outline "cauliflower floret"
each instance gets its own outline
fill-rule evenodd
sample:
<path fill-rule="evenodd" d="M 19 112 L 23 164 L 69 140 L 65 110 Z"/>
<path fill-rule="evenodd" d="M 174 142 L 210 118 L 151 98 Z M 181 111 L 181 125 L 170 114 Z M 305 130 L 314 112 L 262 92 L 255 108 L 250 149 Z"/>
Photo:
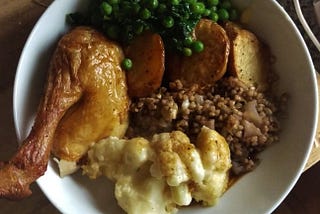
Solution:
<path fill-rule="evenodd" d="M 190 204 L 193 198 L 197 201 L 201 201 L 206 205 L 213 205 L 216 201 L 225 192 L 228 179 L 228 171 L 231 166 L 230 153 L 228 145 L 223 137 L 213 130 L 203 127 L 195 144 L 190 143 L 189 138 L 183 133 L 179 131 L 154 135 L 150 142 L 143 138 L 135 138 L 128 140 L 119 139 L 114 137 L 110 137 L 97 143 L 89 150 L 88 157 L 89 163 L 83 167 L 83 172 L 93 179 L 102 174 L 115 182 L 115 196 L 119 204 L 127 213 L 132 214 L 151 213 L 164 214 L 174 213 L 177 211 L 176 206 L 186 206 Z"/>
<path fill-rule="evenodd" d="M 230 149 L 224 137 L 217 132 L 206 127 L 202 127 L 201 131 L 198 136 L 196 143 L 196 147 L 197 147 L 200 153 L 203 165 L 206 173 L 204 178 L 202 182 L 196 183 L 195 190 L 193 193 L 193 198 L 197 201 L 202 201 L 206 205 L 214 205 L 219 197 L 225 192 L 227 187 L 229 175 L 228 171 L 231 167 Z"/>
<path fill-rule="evenodd" d="M 130 175 L 134 173 L 146 162 L 147 162 L 151 151 L 149 146 L 149 142 L 143 138 L 134 138 L 130 140 L 120 139 L 116 137 L 108 137 L 108 138 L 101 140 L 92 147 L 88 152 L 89 165 L 83 165 L 83 173 L 94 179 L 103 174 L 110 179 L 114 181 L 118 180 L 120 176 L 126 175 Z"/>
<path fill-rule="evenodd" d="M 170 192 L 167 191 L 167 185 L 163 179 L 157 179 L 153 177 L 148 173 L 138 173 L 132 176 L 123 176 L 118 179 L 115 185 L 115 196 L 118 202 L 119 206 L 129 214 L 165 214 L 176 213 L 176 206 L 170 198 Z"/>
<path fill-rule="evenodd" d="M 167 190 L 167 186 L 165 180 L 152 177 L 150 173 L 150 168 L 152 163 L 150 159 L 154 156 L 152 149 L 150 148 L 150 144 L 145 138 L 134 138 L 129 140 L 119 139 L 115 137 L 109 137 L 96 143 L 88 152 L 88 164 L 83 166 L 83 173 L 94 179 L 101 175 L 104 175 L 115 182 L 115 196 L 120 207 L 130 214 L 139 214 L 143 213 L 154 214 L 167 214 L 176 212 L 175 204 L 170 199 L 170 191 Z"/>
<path fill-rule="evenodd" d="M 154 135 L 151 142 L 151 146 L 156 154 L 157 154 L 154 161 L 155 166 L 159 167 L 160 173 L 167 181 L 168 185 L 172 186 L 176 186 L 191 179 L 200 182 L 204 177 L 205 173 L 202 164 L 200 156 L 194 145 L 190 143 L 189 139 L 183 132 L 179 131 L 175 131 L 170 133 L 163 133 Z"/>

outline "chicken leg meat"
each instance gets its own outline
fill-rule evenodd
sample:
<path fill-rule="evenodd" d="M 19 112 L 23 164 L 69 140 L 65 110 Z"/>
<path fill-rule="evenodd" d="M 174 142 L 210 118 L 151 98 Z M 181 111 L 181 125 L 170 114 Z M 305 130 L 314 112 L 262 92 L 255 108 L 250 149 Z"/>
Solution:
<path fill-rule="evenodd" d="M 50 155 L 52 149 L 56 131 L 61 121 L 66 120 L 66 116 L 72 114 L 68 111 L 73 111 L 79 102 L 84 102 L 87 100 L 101 104 L 104 103 L 95 99 L 104 99 L 109 100 L 110 112 L 114 112 L 110 116 L 120 127 L 124 135 L 127 119 L 127 115 L 128 101 L 125 75 L 120 66 L 123 55 L 121 47 L 105 38 L 103 35 L 89 27 L 77 27 L 63 37 L 59 42 L 50 64 L 46 85 L 45 92 L 37 112 L 33 127 L 30 133 L 22 143 L 17 152 L 9 161 L 0 163 L 0 198 L 5 198 L 15 200 L 21 199 L 30 195 L 31 191 L 29 187 L 34 181 L 45 173 Z M 114 130 L 104 124 L 103 128 L 95 127 L 105 134 L 94 134 L 94 136 L 106 136 Z M 92 108 L 87 111 L 81 110 L 83 117 L 90 117 Z M 105 121 L 110 124 L 110 117 Z M 68 132 L 68 130 L 65 126 L 63 131 Z M 102 108 L 103 112 L 109 109 Z M 88 104 L 82 104 L 84 107 Z M 118 105 L 122 106 L 120 110 Z M 113 126 L 115 123 L 108 125 Z"/>

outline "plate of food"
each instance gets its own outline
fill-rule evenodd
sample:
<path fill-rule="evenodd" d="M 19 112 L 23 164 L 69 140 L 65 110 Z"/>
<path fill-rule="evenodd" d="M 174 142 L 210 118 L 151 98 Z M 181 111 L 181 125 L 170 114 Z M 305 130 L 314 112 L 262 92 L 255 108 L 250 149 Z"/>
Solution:
<path fill-rule="evenodd" d="M 292 189 L 302 172 L 311 149 L 315 134 L 318 111 L 317 88 L 315 72 L 310 56 L 302 37 L 290 18 L 276 1 L 256 0 L 165 1 L 97 0 L 55 0 L 38 21 L 25 44 L 17 69 L 14 91 L 14 118 L 17 135 L 22 145 L 11 159 L 0 167 L 0 196 L 11 199 L 19 199 L 32 195 L 28 185 L 36 181 L 49 200 L 63 213 L 229 213 L 271 213 Z"/>

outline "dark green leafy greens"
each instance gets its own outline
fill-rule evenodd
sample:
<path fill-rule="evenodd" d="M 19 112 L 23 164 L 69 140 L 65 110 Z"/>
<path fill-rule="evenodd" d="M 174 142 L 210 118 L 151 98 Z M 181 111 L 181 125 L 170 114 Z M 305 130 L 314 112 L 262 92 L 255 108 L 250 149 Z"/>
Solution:
<path fill-rule="evenodd" d="M 208 18 L 214 21 L 224 21 L 228 19 L 237 19 L 237 12 L 232 6 L 229 0 L 152 0 L 91 0 L 88 5 L 88 9 L 85 13 L 76 12 L 67 15 L 67 22 L 73 25 L 91 25 L 105 33 L 108 37 L 117 41 L 124 45 L 129 44 L 132 39 L 146 30 L 150 30 L 161 35 L 165 45 L 165 48 L 180 52 L 188 56 L 192 55 L 192 52 L 199 52 L 199 49 L 193 51 L 192 47 L 200 47 L 192 44 L 195 42 L 200 43 L 202 41 L 190 41 L 192 31 L 201 18 Z"/>

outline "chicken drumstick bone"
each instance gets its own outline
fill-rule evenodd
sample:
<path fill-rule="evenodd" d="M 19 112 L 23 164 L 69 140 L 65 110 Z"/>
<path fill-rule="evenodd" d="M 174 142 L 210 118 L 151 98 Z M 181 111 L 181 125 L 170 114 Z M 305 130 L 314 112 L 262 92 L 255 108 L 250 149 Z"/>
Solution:
<path fill-rule="evenodd" d="M 28 186 L 45 173 L 52 148 L 54 147 L 53 140 L 61 122 L 66 121 L 67 113 L 69 109 L 75 112 L 77 108 L 75 107 L 78 102 L 84 102 L 86 98 L 91 96 L 90 102 L 95 102 L 107 107 L 94 106 L 90 105 L 90 109 L 77 109 L 85 118 L 90 117 L 91 114 L 100 115 L 100 110 L 109 115 L 104 123 L 99 120 L 100 127 L 93 127 L 97 130 L 101 132 L 106 136 L 116 128 L 112 128 L 116 123 L 120 134 L 125 133 L 127 118 L 127 111 L 128 102 L 125 75 L 120 66 L 123 55 L 121 48 L 112 42 L 106 39 L 103 35 L 88 27 L 78 27 L 67 34 L 61 39 L 51 61 L 44 95 L 38 109 L 34 124 L 30 133 L 24 141 L 15 155 L 7 162 L 0 163 L 0 198 L 5 198 L 15 200 L 21 199 L 32 194 Z M 87 140 L 86 145 L 80 145 L 82 154 L 88 146 L 88 142 L 96 141 L 90 137 L 103 136 L 102 134 L 93 133 Z M 79 145 L 68 145 L 67 150 L 75 150 L 78 152 Z M 105 100 L 106 103 L 93 99 L 96 97 Z M 64 127 L 62 131 L 68 132 Z M 93 121 L 91 126 L 96 126 Z M 74 139 L 72 142 L 77 143 Z M 76 124 L 78 121 L 72 122 Z"/>

